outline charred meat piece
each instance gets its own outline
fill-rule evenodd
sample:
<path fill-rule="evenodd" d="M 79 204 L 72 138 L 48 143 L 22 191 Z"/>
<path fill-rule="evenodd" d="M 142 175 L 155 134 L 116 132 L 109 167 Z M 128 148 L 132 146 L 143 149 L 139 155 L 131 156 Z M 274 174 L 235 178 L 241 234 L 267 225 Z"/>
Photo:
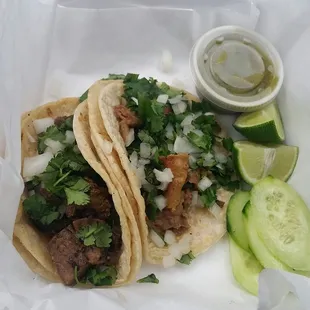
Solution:
<path fill-rule="evenodd" d="M 77 266 L 78 274 L 78 278 L 83 277 L 87 269 L 90 265 L 87 258 L 85 254 L 85 246 L 80 242 L 76 236 L 76 233 L 72 225 L 70 225 L 54 236 L 50 241 L 48 245 L 48 249 L 50 254 L 53 261 L 56 266 L 58 273 L 64 284 L 69 285 L 74 284 L 75 280 L 75 266 Z"/>
<path fill-rule="evenodd" d="M 160 157 L 160 159 L 163 163 L 166 168 L 170 168 L 174 177 L 171 183 L 169 183 L 168 187 L 165 193 L 165 196 L 167 200 L 167 206 L 166 208 L 172 210 L 170 211 L 175 211 L 181 203 L 182 195 L 182 189 L 187 179 L 189 166 L 188 161 L 190 155 L 183 153 L 182 154 L 172 155 L 165 157 Z"/>

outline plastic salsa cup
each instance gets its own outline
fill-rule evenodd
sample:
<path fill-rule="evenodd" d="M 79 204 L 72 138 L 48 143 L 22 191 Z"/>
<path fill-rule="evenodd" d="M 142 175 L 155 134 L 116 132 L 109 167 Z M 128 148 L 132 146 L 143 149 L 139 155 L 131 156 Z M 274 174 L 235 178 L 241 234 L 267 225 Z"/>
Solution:
<path fill-rule="evenodd" d="M 191 50 L 190 59 L 190 68 L 198 93 L 202 96 L 209 100 L 215 105 L 221 109 L 236 112 L 249 112 L 258 110 L 264 107 L 274 100 L 280 90 L 283 83 L 284 75 L 283 64 L 280 56 L 276 49 L 267 39 L 255 32 L 236 26 L 223 26 L 211 30 L 200 37 Z"/>

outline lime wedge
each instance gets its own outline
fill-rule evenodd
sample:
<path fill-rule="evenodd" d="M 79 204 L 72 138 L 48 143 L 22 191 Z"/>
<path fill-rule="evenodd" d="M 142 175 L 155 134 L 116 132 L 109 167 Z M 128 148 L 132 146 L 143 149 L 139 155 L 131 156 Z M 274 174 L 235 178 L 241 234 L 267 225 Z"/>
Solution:
<path fill-rule="evenodd" d="M 263 109 L 262 110 L 250 113 L 244 113 L 239 116 L 233 125 L 236 130 L 251 141 L 255 142 L 266 143 L 280 143 L 284 141 L 285 135 L 281 117 L 277 104 L 273 102 Z"/>
<path fill-rule="evenodd" d="M 283 181 L 287 181 L 293 172 L 298 158 L 299 148 L 294 146 L 280 145 L 271 145 L 265 146 L 246 141 L 239 141 L 234 143 L 233 150 L 235 162 L 241 175 L 245 182 L 253 185 L 258 181 L 266 176 L 270 175 Z"/>

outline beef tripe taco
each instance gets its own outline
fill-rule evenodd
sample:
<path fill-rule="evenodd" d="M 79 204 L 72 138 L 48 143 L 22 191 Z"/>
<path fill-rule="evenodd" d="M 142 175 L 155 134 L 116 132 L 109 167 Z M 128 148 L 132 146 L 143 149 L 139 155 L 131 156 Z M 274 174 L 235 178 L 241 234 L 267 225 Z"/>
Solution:
<path fill-rule="evenodd" d="M 31 269 L 43 277 L 54 282 L 62 282 L 66 285 L 81 283 L 97 286 L 118 286 L 132 281 L 141 265 L 141 244 L 137 225 L 132 212 L 124 211 L 124 203 L 99 159 L 91 142 L 87 108 L 87 102 L 79 104 L 78 98 L 66 98 L 57 102 L 46 104 L 22 116 L 22 172 L 25 183 L 25 190 L 22 196 L 14 228 L 13 244 Z"/>
<path fill-rule="evenodd" d="M 92 87 L 89 91 L 89 104 L 98 105 L 105 130 L 109 137 L 107 141 L 112 143 L 139 207 L 138 219 L 144 248 L 144 256 L 150 263 L 162 263 L 166 267 L 174 265 L 176 261 L 187 263 L 196 255 L 205 251 L 226 233 L 225 215 L 227 204 L 232 193 L 239 185 L 233 164 L 231 153 L 232 140 L 227 138 L 207 103 L 186 92 L 172 88 L 165 83 L 159 84 L 153 79 L 140 78 L 135 74 L 127 74 L 122 83 L 115 82 L 100 88 Z"/>

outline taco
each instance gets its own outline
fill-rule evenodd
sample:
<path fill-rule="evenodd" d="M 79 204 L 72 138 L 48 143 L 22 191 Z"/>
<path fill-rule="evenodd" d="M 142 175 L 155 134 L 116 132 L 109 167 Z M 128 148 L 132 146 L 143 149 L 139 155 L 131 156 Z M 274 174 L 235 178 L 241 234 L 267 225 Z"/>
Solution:
<path fill-rule="evenodd" d="M 101 122 L 101 130 L 104 134 L 101 151 L 111 155 L 115 162 L 120 162 L 123 173 L 122 178 L 126 177 L 129 185 L 124 187 L 130 201 L 133 197 L 138 205 L 136 217 L 139 224 L 145 259 L 151 263 L 162 264 L 166 267 L 172 266 L 178 261 L 186 263 L 218 241 L 226 232 L 225 216 L 227 204 L 233 191 L 240 186 L 233 163 L 231 154 L 232 140 L 227 137 L 211 110 L 209 104 L 186 92 L 170 87 L 164 83 L 160 84 L 154 79 L 139 78 L 137 74 L 127 74 L 123 81 L 112 82 L 107 85 L 99 81 L 88 90 L 88 104 L 93 107 L 97 105 L 97 122 Z M 116 169 L 113 164 L 110 169 Z"/>
<path fill-rule="evenodd" d="M 36 273 L 53 282 L 61 282 L 66 285 L 83 284 L 97 286 L 118 286 L 132 281 L 141 265 L 142 251 L 138 228 L 132 211 L 125 196 L 121 197 L 103 166 L 91 141 L 88 119 L 88 108 L 87 101 L 79 104 L 79 98 L 66 98 L 56 102 L 49 103 L 23 115 L 21 136 L 22 154 L 22 167 L 25 189 L 21 199 L 15 223 L 13 241 L 14 245 L 29 267 Z"/>

